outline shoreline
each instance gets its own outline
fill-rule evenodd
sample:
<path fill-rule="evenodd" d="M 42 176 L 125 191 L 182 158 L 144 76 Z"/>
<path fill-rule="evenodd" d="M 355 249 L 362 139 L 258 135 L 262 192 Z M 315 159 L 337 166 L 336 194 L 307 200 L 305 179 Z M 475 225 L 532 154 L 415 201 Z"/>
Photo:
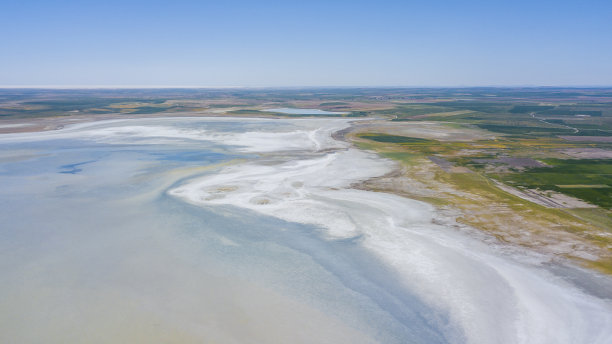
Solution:
<path fill-rule="evenodd" d="M 385 159 L 383 150 L 373 147 L 363 147 L 359 144 L 363 141 L 354 134 L 379 130 L 381 123 L 385 123 L 385 119 L 375 118 L 335 118 L 312 116 L 314 117 L 295 118 L 279 116 L 246 116 L 226 115 L 214 112 L 198 112 L 198 116 L 184 116 L 188 113 L 178 112 L 168 116 L 168 114 L 150 115 L 135 115 L 127 117 L 121 114 L 93 116 L 87 115 L 72 115 L 61 117 L 9 120 L 8 123 L 0 121 L 0 137 L 4 134 L 16 134 L 57 131 L 67 128 L 94 125 L 99 122 L 142 120 L 151 119 L 202 119 L 210 117 L 216 120 L 253 120 L 260 119 L 298 121 L 327 120 L 348 122 L 348 127 L 330 131 L 330 138 L 360 150 L 371 151 Z M 452 197 L 442 195 L 429 185 L 422 184 L 423 180 L 414 180 L 414 173 L 411 177 L 407 171 L 411 168 L 405 165 L 401 160 L 395 160 L 397 164 L 394 170 L 390 171 L 384 175 L 373 177 L 353 184 L 349 187 L 360 190 L 389 193 L 410 199 L 414 199 L 428 203 L 441 211 L 461 219 L 475 215 L 452 204 Z M 612 270 L 602 269 L 590 263 L 598 254 L 582 245 L 588 251 L 583 254 L 579 253 L 575 256 L 568 256 L 568 251 L 562 252 L 544 249 L 522 241 L 507 237 L 506 233 L 512 229 L 499 224 L 493 226 L 501 229 L 492 229 L 485 225 L 468 221 L 463 223 L 486 235 L 491 235 L 502 245 L 549 255 L 551 260 L 573 264 L 608 275 L 612 275 Z M 430 167 L 429 172 L 433 174 L 440 171 L 433 171 Z M 444 181 L 437 180 L 436 183 L 444 184 Z M 500 187 L 499 192 L 508 192 Z M 446 188 L 454 186 L 445 185 Z M 460 192 L 456 189 L 453 193 Z"/>
<path fill-rule="evenodd" d="M 249 162 L 223 169 L 216 175 L 196 178 L 170 191 L 172 195 L 202 207 L 233 206 L 290 221 L 320 227 L 326 240 L 338 240 L 355 241 L 377 256 L 397 273 L 403 286 L 417 295 L 432 307 L 448 314 L 451 323 L 458 325 L 471 343 L 485 343 L 493 341 L 501 332 L 519 342 L 521 337 L 548 341 L 550 336 L 541 332 L 543 327 L 571 328 L 571 322 L 596 316 L 606 323 L 609 305 L 566 280 L 562 282 L 543 266 L 547 259 L 522 252 L 499 252 L 499 248 L 452 227 L 464 226 L 427 203 L 385 192 L 355 189 L 355 183 L 391 173 L 397 168 L 396 163 L 384 165 L 386 170 L 377 169 L 376 164 L 391 161 L 371 153 L 362 153 L 353 146 L 340 151 L 318 150 L 324 157 L 295 154 L 274 163 Z M 493 322 L 485 315 L 495 311 L 516 320 L 502 323 Z M 481 285 L 497 285 L 497 291 L 488 296 L 480 295 Z M 368 174 L 345 175 L 347 162 L 351 167 L 351 171 L 368 171 Z M 597 328 L 585 329 L 580 334 L 586 341 Z M 552 309 L 560 306 L 567 311 L 561 318 Z M 568 333 L 556 336 L 557 342 L 567 342 L 564 338 Z M 529 300 L 539 300 L 541 307 L 534 307 Z M 445 285 L 455 285 L 453 290 L 446 289 Z M 545 319 L 534 323 L 534 319 Z"/>
<path fill-rule="evenodd" d="M 374 132 L 386 132 L 385 123 L 380 122 L 370 126 L 366 125 L 347 134 L 346 140 L 359 148 L 374 152 L 382 156 L 396 161 L 401 167 L 388 176 L 379 177 L 357 184 L 357 188 L 392 193 L 433 204 L 441 210 L 454 213 L 458 221 L 483 233 L 492 236 L 503 245 L 548 255 L 552 261 L 564 262 L 604 274 L 608 276 L 612 275 L 612 253 L 609 248 L 601 244 L 598 237 L 609 235 L 604 223 L 589 222 L 577 211 L 587 209 L 598 209 L 591 205 L 585 209 L 558 208 L 542 205 L 499 186 L 497 182 L 477 173 L 456 168 L 449 170 L 433 161 L 430 156 L 423 156 L 393 145 L 365 140 L 359 135 Z M 420 122 L 410 122 L 417 128 Z M 392 132 L 402 131 L 393 127 Z M 574 203 L 585 204 L 577 199 Z M 425 128 L 430 125 L 425 121 Z M 417 129 L 410 129 L 414 133 Z"/>
<path fill-rule="evenodd" d="M 372 151 L 365 150 L 348 141 L 337 141 L 335 137 L 345 137 L 356 119 L 289 119 L 293 126 L 278 130 L 208 133 L 200 128 L 154 125 L 165 122 L 159 117 L 149 118 L 143 125 L 122 126 L 111 120 L 109 126 L 80 124 L 63 133 L 105 142 L 120 143 L 125 138 L 153 138 L 152 143 L 175 137 L 198 139 L 236 146 L 236 151 L 253 153 L 254 157 L 245 162 L 222 167 L 218 173 L 188 178 L 168 191 L 169 195 L 203 207 L 232 206 L 288 221 L 315 226 L 322 240 L 341 242 L 362 247 L 378 257 L 399 278 L 398 286 L 448 317 L 449 324 L 440 324 L 438 319 L 428 319 L 439 327 L 452 326 L 444 332 L 454 338 L 464 336 L 471 343 L 509 342 L 525 341 L 569 343 L 574 339 L 585 342 L 612 336 L 606 325 L 612 321 L 609 302 L 590 294 L 547 270 L 538 257 L 500 251 L 500 247 L 457 230 L 467 225 L 440 211 L 436 205 L 380 190 L 362 190 L 355 188 L 356 183 L 366 183 L 377 177 L 389 175 L 411 182 L 405 175 L 398 175 L 402 165 Z M 547 328 L 558 328 L 558 333 L 548 333 Z"/>

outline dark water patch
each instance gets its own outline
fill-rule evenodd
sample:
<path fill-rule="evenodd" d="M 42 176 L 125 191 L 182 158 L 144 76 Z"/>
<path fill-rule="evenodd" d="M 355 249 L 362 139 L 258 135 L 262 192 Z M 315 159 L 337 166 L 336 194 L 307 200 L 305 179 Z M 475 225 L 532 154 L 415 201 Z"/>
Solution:
<path fill-rule="evenodd" d="M 79 167 L 81 166 L 92 163 L 97 161 L 99 160 L 91 160 L 87 161 L 59 166 L 61 170 L 60 169 L 59 173 L 68 174 L 76 174 L 80 172 L 82 172 L 82 168 Z"/>
<path fill-rule="evenodd" d="M 565 264 L 550 263 L 546 265 L 546 268 L 554 274 L 569 282 L 587 294 L 602 299 L 612 300 L 612 280 L 607 276 L 601 275 L 595 272 L 585 270 L 581 268 Z"/>
<path fill-rule="evenodd" d="M 191 162 L 204 163 L 204 164 L 217 162 L 228 159 L 228 155 L 225 154 L 199 150 L 193 151 L 176 150 L 174 151 L 163 151 L 151 152 L 150 154 L 155 160 L 164 161 Z"/>

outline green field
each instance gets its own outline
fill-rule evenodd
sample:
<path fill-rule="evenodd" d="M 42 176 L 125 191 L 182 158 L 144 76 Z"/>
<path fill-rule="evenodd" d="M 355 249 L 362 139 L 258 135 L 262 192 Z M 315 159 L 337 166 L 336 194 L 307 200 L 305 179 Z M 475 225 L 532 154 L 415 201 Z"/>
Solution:
<path fill-rule="evenodd" d="M 612 208 L 612 187 L 606 187 L 612 185 L 612 159 L 554 159 L 545 157 L 562 147 L 569 147 L 560 141 L 550 140 L 545 137 L 538 140 L 530 140 L 512 137 L 499 140 L 482 140 L 471 142 L 442 142 L 435 140 L 378 133 L 359 134 L 360 138 L 382 143 L 389 143 L 396 144 L 408 152 L 425 156 L 439 156 L 457 166 L 466 167 L 487 177 L 501 181 L 509 185 L 532 189 L 556 191 L 588 202 L 606 209 Z M 520 166 L 520 162 L 524 162 L 533 155 L 537 155 L 538 159 L 533 163 L 543 163 L 547 167 L 526 167 Z M 490 172 L 496 166 L 505 167 L 503 173 Z M 459 153 L 467 148 L 476 151 L 467 156 Z M 518 166 L 512 165 L 512 158 L 518 159 Z M 504 164 L 500 157 L 507 159 L 510 163 Z"/>
<path fill-rule="evenodd" d="M 520 186 L 533 189 L 550 190 L 560 192 L 608 209 L 612 209 L 612 188 L 603 186 L 612 186 L 612 159 L 581 159 L 577 160 L 571 159 L 547 159 L 543 161 L 551 167 L 534 168 L 518 173 L 512 173 L 492 175 L 494 177 L 510 185 Z M 562 187 L 566 185 L 569 186 L 575 185 L 581 187 Z M 586 187 L 589 185 L 594 185 L 597 187 Z"/>

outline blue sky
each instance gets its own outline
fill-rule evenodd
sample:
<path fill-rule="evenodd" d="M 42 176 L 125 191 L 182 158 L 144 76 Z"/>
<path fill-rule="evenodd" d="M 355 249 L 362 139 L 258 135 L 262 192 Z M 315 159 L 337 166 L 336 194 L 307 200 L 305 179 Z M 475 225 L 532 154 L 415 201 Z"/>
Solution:
<path fill-rule="evenodd" d="M 0 85 L 23 86 L 27 85 L 206 86 L 444 86 L 521 85 L 612 85 L 612 1 L 537 1 L 462 1 L 446 0 L 412 1 L 131 1 L 14 1 L 0 0 Z"/>

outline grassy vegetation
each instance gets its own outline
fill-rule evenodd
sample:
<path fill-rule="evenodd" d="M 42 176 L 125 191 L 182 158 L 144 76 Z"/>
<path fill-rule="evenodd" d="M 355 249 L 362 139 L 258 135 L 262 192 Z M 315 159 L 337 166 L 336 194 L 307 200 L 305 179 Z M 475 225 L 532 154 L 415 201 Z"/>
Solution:
<path fill-rule="evenodd" d="M 350 112 L 346 114 L 291 114 L 281 113 L 252 109 L 240 109 L 236 110 L 226 111 L 226 115 L 252 116 L 272 115 L 279 117 L 304 118 L 313 117 L 363 117 L 368 116 L 368 113 L 364 111 L 358 111 Z"/>
<path fill-rule="evenodd" d="M 270 113 L 262 111 L 251 109 L 239 109 L 235 110 L 227 111 L 226 114 L 231 115 L 239 115 L 243 116 L 245 115 L 260 116 L 264 114 L 274 114 L 270 112 Z"/>
<path fill-rule="evenodd" d="M 377 114 L 393 116 L 395 121 L 401 121 L 410 120 L 414 117 L 433 113 L 449 112 L 447 108 L 422 104 L 423 105 L 414 105 L 399 105 L 392 109 L 388 110 L 377 111 Z"/>
<path fill-rule="evenodd" d="M 583 115 L 595 117 L 601 117 L 603 112 L 600 110 L 582 110 L 574 109 L 563 107 L 559 107 L 548 111 L 541 112 L 545 115 L 562 116 L 570 116 Z"/>
<path fill-rule="evenodd" d="M 500 133 L 509 134 L 525 137 L 536 135 L 540 136 L 545 135 L 545 136 L 568 135 L 573 134 L 574 130 L 566 128 L 552 128 L 548 127 L 528 126 L 500 125 L 496 124 L 477 124 L 478 127 L 488 130 Z"/>
<path fill-rule="evenodd" d="M 166 99 L 154 99 L 132 98 L 115 97 L 111 98 L 87 97 L 77 97 L 75 98 L 46 100 L 26 101 L 22 103 L 21 107 L 0 107 L 0 115 L 9 118 L 21 118 L 59 116 L 66 116 L 76 114 L 89 114 L 126 113 L 138 114 L 157 113 L 177 108 L 164 105 Z"/>
<path fill-rule="evenodd" d="M 131 114 L 150 114 L 162 112 L 172 110 L 179 110 L 179 108 L 173 107 L 157 107 L 145 106 L 141 106 L 129 111 L 128 113 Z"/>
<path fill-rule="evenodd" d="M 555 106 L 551 106 L 531 105 L 516 105 L 508 112 L 513 113 L 524 113 L 539 112 L 547 110 L 550 110 L 555 108 Z"/>
<path fill-rule="evenodd" d="M 607 186 L 612 186 L 612 159 L 581 159 L 577 160 L 573 159 L 546 159 L 545 162 L 551 167 L 532 168 L 520 173 L 495 174 L 494 177 L 511 185 L 515 185 L 533 189 L 549 190 L 563 193 L 578 198 L 607 209 L 612 209 L 612 188 Z M 595 187 L 588 187 L 592 185 Z"/>
<path fill-rule="evenodd" d="M 379 142 L 403 143 L 431 143 L 431 140 L 402 136 L 391 135 L 383 134 L 365 134 L 360 136 L 371 140 Z"/>
<path fill-rule="evenodd" d="M 543 138 L 538 139 L 506 138 L 499 140 L 478 140 L 471 142 L 447 142 L 379 133 L 362 133 L 357 135 L 358 145 L 362 148 L 375 150 L 384 156 L 398 161 L 407 167 L 407 176 L 412 180 L 424 184 L 427 190 L 438 190 L 432 196 L 430 191 L 423 192 L 393 189 L 380 191 L 408 193 L 408 197 L 423 200 L 441 207 L 450 205 L 463 211 L 458 221 L 490 233 L 503 242 L 538 248 L 567 241 L 578 242 L 598 252 L 599 260 L 589 260 L 567 253 L 567 257 L 577 262 L 605 273 L 612 274 L 612 239 L 608 235 L 612 229 L 612 212 L 603 208 L 568 209 L 548 208 L 510 194 L 497 187 L 491 179 L 497 179 L 518 185 L 556 190 L 596 203 L 605 208 L 609 205 L 597 197 L 597 193 L 608 195 L 612 167 L 609 160 L 597 160 L 543 159 L 550 167 L 534 168 L 525 170 L 509 169 L 504 173 L 489 173 L 487 163 L 474 163 L 475 158 L 494 158 L 503 155 L 532 155 L 534 151 L 546 150 L 545 157 L 561 147 L 567 147 L 567 143 L 557 139 Z M 426 158 L 432 155 L 439 156 L 459 166 L 469 167 L 473 173 L 449 173 L 439 168 Z M 597 188 L 584 187 L 585 175 L 589 177 L 588 184 L 600 184 Z M 562 189 L 550 181 L 564 185 L 580 187 Z M 464 156 L 466 150 L 472 151 L 472 155 Z"/>
<path fill-rule="evenodd" d="M 569 147 L 561 142 L 544 138 L 537 140 L 526 140 L 518 138 L 507 138 L 500 140 L 482 140 L 471 142 L 443 142 L 427 139 L 376 133 L 359 134 L 361 138 L 383 143 L 392 143 L 396 144 L 412 154 L 419 154 L 424 156 L 435 155 L 442 157 L 458 166 L 466 167 L 485 176 L 498 180 L 510 185 L 534 189 L 554 191 L 578 198 L 606 209 L 612 208 L 612 186 L 612 168 L 612 159 L 563 159 L 539 158 L 547 167 L 538 167 L 525 168 L 508 164 L 502 173 L 488 172 L 496 166 L 490 161 L 500 156 L 523 158 L 535 155 L 534 151 L 539 152 L 540 156 L 546 156 L 546 152 L 551 152 L 562 147 Z M 473 150 L 468 156 L 460 153 L 464 150 Z M 501 161 L 498 165 L 504 165 Z"/>

